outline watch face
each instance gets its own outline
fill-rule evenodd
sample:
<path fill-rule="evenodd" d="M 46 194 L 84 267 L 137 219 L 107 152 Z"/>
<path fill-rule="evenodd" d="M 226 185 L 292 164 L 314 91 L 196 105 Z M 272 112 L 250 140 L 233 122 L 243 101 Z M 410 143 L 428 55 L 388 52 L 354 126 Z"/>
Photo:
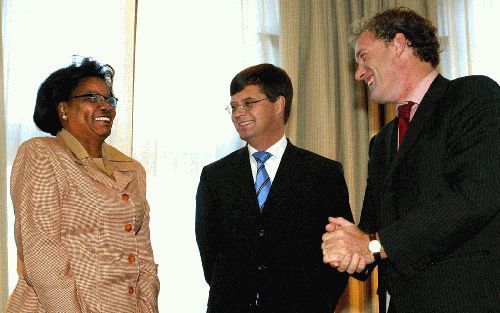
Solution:
<path fill-rule="evenodd" d="M 381 249 L 381 243 L 377 240 L 373 240 L 369 242 L 368 248 L 370 252 L 375 253 L 380 253 Z"/>

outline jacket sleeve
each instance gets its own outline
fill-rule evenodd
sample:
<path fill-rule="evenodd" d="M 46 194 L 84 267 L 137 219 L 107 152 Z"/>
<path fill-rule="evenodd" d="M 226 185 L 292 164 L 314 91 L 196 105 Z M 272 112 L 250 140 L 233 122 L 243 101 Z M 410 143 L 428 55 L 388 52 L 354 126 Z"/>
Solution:
<path fill-rule="evenodd" d="M 154 261 L 152 247 L 150 239 L 150 230 L 149 226 L 150 218 L 150 210 L 147 201 L 145 204 L 145 217 L 139 230 L 136 235 L 138 246 L 138 255 L 140 267 L 139 279 L 138 283 L 139 289 L 139 312 L 144 313 L 158 313 L 158 298 L 160 283 L 157 274 L 157 265 Z"/>
<path fill-rule="evenodd" d="M 207 185 L 207 178 L 206 169 L 204 168 L 202 172 L 196 195 L 196 206 L 195 229 L 196 239 L 200 255 L 205 278 L 206 281 L 210 286 L 211 282 L 211 276 L 217 252 L 216 237 L 216 227 L 214 221 L 214 204 Z"/>
<path fill-rule="evenodd" d="M 368 175 L 360 221 L 358 227 L 366 233 L 373 233 L 379 230 L 378 221 L 380 214 L 380 197 L 378 196 L 381 192 L 381 190 L 385 176 L 382 171 L 384 168 L 384 159 L 382 154 L 378 154 L 374 152 L 374 143 L 377 139 L 377 135 L 370 140 L 369 151 Z"/>
<path fill-rule="evenodd" d="M 324 194 L 328 196 L 328 216 L 342 217 L 348 221 L 353 222 L 353 217 L 349 202 L 349 195 L 347 186 L 344 175 L 342 164 L 335 162 L 333 166 L 326 177 Z M 326 265 L 328 268 L 329 281 L 331 282 L 330 287 L 330 295 L 333 303 L 337 304 L 339 299 L 342 295 L 347 285 L 348 279 L 349 277 L 347 273 L 342 273 L 335 269 L 329 265 Z M 325 217 L 325 225 L 328 221 Z"/>
<path fill-rule="evenodd" d="M 11 194 L 15 215 L 15 235 L 18 253 L 22 268 L 18 269 L 19 274 L 34 290 L 42 307 L 48 312 L 87 312 L 79 297 L 71 265 L 69 252 L 61 241 L 61 213 L 60 206 L 63 195 L 63 176 L 55 170 L 51 154 L 42 143 L 28 141 L 19 148 L 13 167 L 11 177 Z"/>
<path fill-rule="evenodd" d="M 378 229 L 378 220 L 380 213 L 380 198 L 376 195 L 381 192 L 380 189 L 382 185 L 384 175 L 382 173 L 384 159 L 382 154 L 378 154 L 373 152 L 374 143 L 377 139 L 377 135 L 370 140 L 369 151 L 368 176 L 360 220 L 358 227 L 366 233 L 375 233 Z M 357 280 L 364 281 L 368 278 L 377 264 L 373 263 L 368 265 L 364 271 L 360 273 L 353 273 L 351 276 Z"/>

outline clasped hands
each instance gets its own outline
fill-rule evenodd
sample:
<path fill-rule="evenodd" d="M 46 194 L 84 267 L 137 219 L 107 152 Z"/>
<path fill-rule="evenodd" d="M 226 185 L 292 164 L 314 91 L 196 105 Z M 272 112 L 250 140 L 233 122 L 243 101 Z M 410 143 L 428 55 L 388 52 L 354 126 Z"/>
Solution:
<path fill-rule="evenodd" d="M 364 271 L 367 265 L 372 263 L 376 260 L 368 249 L 369 236 L 358 228 L 357 226 L 341 217 L 333 218 L 329 216 L 329 223 L 326 227 L 326 232 L 322 237 L 323 242 L 321 246 L 323 253 L 323 262 L 332 266 L 341 272 L 347 272 L 351 274 Z"/>

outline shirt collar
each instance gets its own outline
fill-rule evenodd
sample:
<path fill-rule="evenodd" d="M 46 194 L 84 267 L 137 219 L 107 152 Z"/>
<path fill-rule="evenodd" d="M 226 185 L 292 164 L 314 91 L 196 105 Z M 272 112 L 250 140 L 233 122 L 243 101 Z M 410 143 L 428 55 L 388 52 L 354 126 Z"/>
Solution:
<path fill-rule="evenodd" d="M 91 157 L 81 143 L 69 132 L 63 128 L 57 134 L 57 135 L 76 157 L 80 160 Z M 119 162 L 128 161 L 133 161 L 133 159 L 120 152 L 120 151 L 104 142 L 102 148 L 102 154 L 104 162 L 109 161 L 115 161 Z"/>
<path fill-rule="evenodd" d="M 427 92 L 430 86 L 434 80 L 438 75 L 438 73 L 436 70 L 432 70 L 426 77 L 424 77 L 410 93 L 404 103 L 399 104 L 398 102 L 397 106 L 398 106 L 410 101 L 411 101 L 417 104 L 420 104 L 423 98 Z"/>
<path fill-rule="evenodd" d="M 281 159 L 283 155 L 287 145 L 286 135 L 283 135 L 283 137 L 269 148 L 265 151 L 272 154 L 272 158 L 274 158 Z M 253 147 L 249 144 L 248 145 L 249 156 L 252 157 L 253 153 L 259 151 Z"/>

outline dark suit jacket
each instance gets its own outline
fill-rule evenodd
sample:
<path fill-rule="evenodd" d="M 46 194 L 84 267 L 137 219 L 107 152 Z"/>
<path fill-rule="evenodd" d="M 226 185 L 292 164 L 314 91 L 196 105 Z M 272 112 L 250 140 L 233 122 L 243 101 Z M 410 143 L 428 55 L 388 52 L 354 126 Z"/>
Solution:
<path fill-rule="evenodd" d="M 382 244 L 389 257 L 379 265 L 379 284 L 382 294 L 387 289 L 391 295 L 391 307 L 399 312 L 498 312 L 500 289 L 499 253 L 500 243 L 500 168 L 500 143 L 500 89 L 497 83 L 484 76 L 465 77 L 450 81 L 439 75 L 432 84 L 422 100 L 399 149 L 396 153 L 397 126 L 393 120 L 372 139 L 370 147 L 369 176 L 360 224 L 360 228 L 368 232 L 379 231 Z"/>
<path fill-rule="evenodd" d="M 342 216 L 352 221 L 346 185 L 341 164 L 294 146 L 288 142 L 265 205 L 261 214 L 258 207 L 247 146 L 207 166 L 202 171 L 196 199 L 196 236 L 206 280 L 210 287 L 207 312 L 231 312 L 240 313 L 249 312 L 256 303 L 256 293 L 260 295 L 261 312 L 285 313 L 332 313 L 338 300 L 346 285 L 347 277 L 329 266 L 322 263 L 321 243 L 328 216 Z"/>

